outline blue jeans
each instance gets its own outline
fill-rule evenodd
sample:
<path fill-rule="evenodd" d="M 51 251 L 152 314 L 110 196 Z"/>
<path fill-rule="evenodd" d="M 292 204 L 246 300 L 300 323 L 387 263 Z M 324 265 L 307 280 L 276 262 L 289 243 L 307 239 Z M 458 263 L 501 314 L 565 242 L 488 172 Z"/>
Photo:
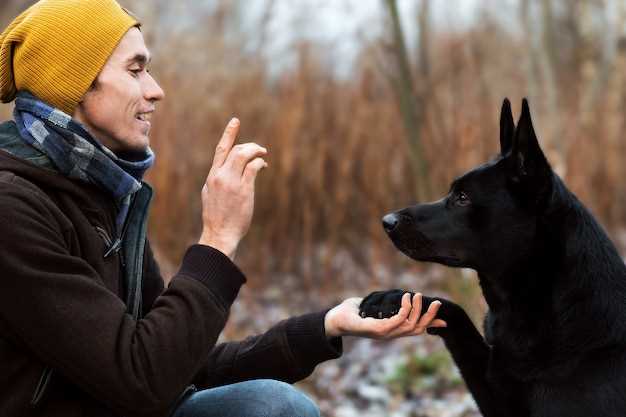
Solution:
<path fill-rule="evenodd" d="M 319 409 L 307 396 L 287 383 L 266 379 L 259 379 L 198 391 L 192 394 L 183 401 L 173 413 L 171 417 L 320 417 Z"/>

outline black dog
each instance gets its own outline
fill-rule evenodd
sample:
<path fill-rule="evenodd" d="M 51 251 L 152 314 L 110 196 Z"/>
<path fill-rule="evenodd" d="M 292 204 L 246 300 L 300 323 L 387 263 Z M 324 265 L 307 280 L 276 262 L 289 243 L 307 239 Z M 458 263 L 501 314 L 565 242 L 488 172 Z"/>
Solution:
<path fill-rule="evenodd" d="M 509 101 L 504 100 L 500 124 L 500 156 L 456 179 L 445 197 L 433 203 L 416 205 L 385 216 L 382 224 L 395 245 L 413 259 L 476 269 L 489 310 L 484 323 L 484 339 L 460 306 L 444 299 L 437 316 L 447 321 L 449 327 L 428 329 L 443 338 L 484 416 L 565 417 L 626 417 L 626 268 L 616 249 L 598 223 L 551 169 L 538 143 L 532 124 L 527 101 L 523 101 L 521 116 L 515 128 Z M 386 318 L 398 309 L 402 290 L 372 293 L 361 303 L 361 315 Z M 425 296 L 424 309 L 434 300 Z"/>

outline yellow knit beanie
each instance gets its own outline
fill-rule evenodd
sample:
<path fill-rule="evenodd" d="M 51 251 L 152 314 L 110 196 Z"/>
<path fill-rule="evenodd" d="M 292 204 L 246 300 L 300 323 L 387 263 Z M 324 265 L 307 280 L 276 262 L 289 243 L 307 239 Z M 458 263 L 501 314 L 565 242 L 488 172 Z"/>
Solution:
<path fill-rule="evenodd" d="M 0 36 L 0 100 L 5 103 L 13 100 L 18 90 L 26 90 L 53 106 L 71 115 L 121 39 L 129 29 L 140 24 L 114 0 L 41 0 L 19 15 L 4 31 Z"/>

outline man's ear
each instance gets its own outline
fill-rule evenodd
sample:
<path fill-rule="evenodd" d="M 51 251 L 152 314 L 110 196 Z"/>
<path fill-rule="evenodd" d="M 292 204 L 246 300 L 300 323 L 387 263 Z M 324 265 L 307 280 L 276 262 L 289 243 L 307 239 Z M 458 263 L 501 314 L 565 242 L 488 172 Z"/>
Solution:
<path fill-rule="evenodd" d="M 513 141 L 513 137 L 515 128 L 510 102 L 506 97 L 502 104 L 500 119 L 500 153 L 503 157 L 511 150 Z"/>
<path fill-rule="evenodd" d="M 514 134 L 512 148 L 511 157 L 515 176 L 520 180 L 526 178 L 542 178 L 550 173 L 551 169 L 540 147 L 533 127 L 528 102 L 524 97 L 522 104 L 522 111 Z"/>

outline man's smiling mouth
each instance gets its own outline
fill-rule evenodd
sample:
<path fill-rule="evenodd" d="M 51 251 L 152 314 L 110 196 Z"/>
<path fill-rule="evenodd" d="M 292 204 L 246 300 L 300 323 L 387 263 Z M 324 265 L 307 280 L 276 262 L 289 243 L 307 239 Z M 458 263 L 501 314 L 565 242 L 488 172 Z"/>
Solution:
<path fill-rule="evenodd" d="M 134 117 L 138 120 L 145 122 L 150 122 L 152 115 L 152 111 L 147 112 L 139 113 Z"/>

